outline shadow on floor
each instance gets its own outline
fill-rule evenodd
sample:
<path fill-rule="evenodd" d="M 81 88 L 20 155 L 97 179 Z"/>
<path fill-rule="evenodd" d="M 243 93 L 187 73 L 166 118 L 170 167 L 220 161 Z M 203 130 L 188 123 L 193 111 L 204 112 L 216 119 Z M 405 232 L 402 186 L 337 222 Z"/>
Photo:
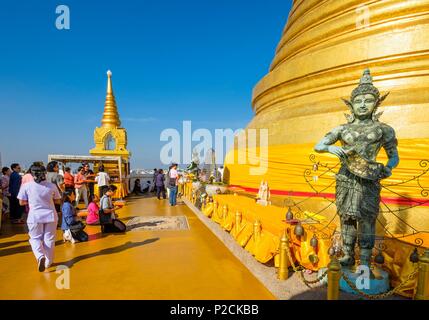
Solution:
<path fill-rule="evenodd" d="M 0 249 L 1 249 L 12 246 L 16 245 L 21 243 L 28 242 L 28 240 L 22 240 L 20 241 L 12 241 L 1 243 L 0 244 Z"/>
<path fill-rule="evenodd" d="M 72 258 L 71 260 L 57 263 L 54 264 L 54 266 L 63 265 L 67 266 L 68 268 L 72 268 L 75 264 L 84 260 L 100 256 L 105 255 L 115 254 L 126 250 L 150 244 L 160 240 L 160 238 L 151 238 L 153 239 L 148 239 L 144 241 L 138 242 L 134 242 L 134 243 L 130 241 L 116 247 L 109 248 L 100 250 L 100 251 L 83 255 L 76 257 Z"/>
<path fill-rule="evenodd" d="M 4 249 L 0 250 L 0 257 L 23 253 L 32 252 L 32 249 L 30 245 L 25 245 L 27 246 L 22 246 L 11 248 Z M 63 244 L 63 243 L 62 239 L 61 241 L 57 241 L 55 242 L 55 246 L 57 246 Z M 20 241 L 23 242 L 29 242 L 27 241 Z"/>

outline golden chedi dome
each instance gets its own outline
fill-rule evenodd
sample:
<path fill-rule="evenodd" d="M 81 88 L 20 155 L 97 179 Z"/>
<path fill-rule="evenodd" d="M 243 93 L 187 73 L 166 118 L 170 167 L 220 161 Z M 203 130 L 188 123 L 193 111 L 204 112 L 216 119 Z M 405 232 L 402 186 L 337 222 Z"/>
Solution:
<path fill-rule="evenodd" d="M 270 144 L 301 143 L 312 142 L 333 127 L 344 121 L 345 107 L 340 98 L 344 97 L 348 98 L 365 68 L 370 68 L 375 84 L 381 92 L 390 92 L 389 98 L 382 105 L 384 112 L 383 121 L 391 125 L 395 128 L 400 139 L 429 137 L 429 62 L 429 0 L 409 1 L 398 0 L 378 1 L 346 0 L 340 1 L 296 0 L 293 4 L 288 21 L 279 44 L 269 72 L 254 88 L 253 99 L 253 108 L 256 115 L 248 128 L 269 128 Z"/>
<path fill-rule="evenodd" d="M 295 0 L 268 73 L 254 88 L 252 104 L 255 115 L 246 129 L 248 139 L 251 129 L 256 129 L 258 137 L 261 129 L 268 129 L 268 146 L 266 155 L 264 150 L 249 143 L 245 147 L 247 154 L 246 165 L 238 161 L 244 144 L 236 143 L 234 150 L 228 153 L 225 160 L 225 176 L 229 185 L 242 187 L 251 192 L 256 192 L 261 181 L 267 179 L 273 196 L 286 197 L 311 198 L 302 204 L 302 209 L 320 211 L 335 198 L 335 165 L 339 162 L 334 156 L 320 155 L 312 158 L 314 144 L 333 128 L 347 122 L 343 114 L 350 113 L 342 98 L 349 99 L 352 91 L 357 85 L 364 70 L 369 67 L 376 87 L 383 93 L 391 92 L 379 109 L 384 112 L 380 119 L 394 128 L 397 134 L 401 162 L 391 178 L 382 182 L 393 187 L 382 191 L 384 212 L 381 218 L 396 233 L 414 231 L 409 225 L 429 230 L 429 219 L 415 212 L 428 209 L 429 174 L 423 174 L 419 181 L 413 178 L 426 170 L 422 161 L 429 158 L 429 0 L 408 1 L 398 0 L 375 1 L 361 0 Z M 334 170 L 323 173 L 324 168 L 319 165 L 319 170 L 311 171 L 312 167 L 316 169 L 314 161 L 329 165 Z M 254 175 L 250 169 L 258 166 L 267 168 Z M 398 209 L 405 206 L 401 218 L 397 218 Z M 335 205 L 326 211 L 335 215 Z M 381 155 L 379 161 L 385 163 L 385 155 Z"/>

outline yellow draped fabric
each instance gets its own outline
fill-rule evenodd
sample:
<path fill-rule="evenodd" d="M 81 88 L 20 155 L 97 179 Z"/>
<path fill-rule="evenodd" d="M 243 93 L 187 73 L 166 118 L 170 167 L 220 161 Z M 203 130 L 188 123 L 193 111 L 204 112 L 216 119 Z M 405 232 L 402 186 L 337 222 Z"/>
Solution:
<path fill-rule="evenodd" d="M 305 144 L 299 145 L 290 144 L 286 145 L 272 145 L 268 147 L 268 153 L 263 160 L 267 165 L 267 171 L 262 175 L 251 175 L 249 169 L 259 167 L 250 163 L 259 163 L 260 148 L 247 149 L 247 156 L 248 160 L 246 164 L 239 163 L 237 157 L 238 153 L 233 150 L 226 155 L 225 166 L 228 173 L 230 185 L 258 188 L 262 180 L 268 181 L 271 190 L 312 192 L 304 178 L 305 169 L 312 169 L 312 163 L 309 158 L 312 153 L 316 155 L 317 160 L 334 168 L 339 162 L 335 156 L 328 154 L 316 154 L 314 150 L 314 144 Z M 421 173 L 424 168 L 420 167 L 420 160 L 429 160 L 429 139 L 413 139 L 411 140 L 400 140 L 398 147 L 400 158 L 400 164 L 393 172 L 393 176 L 383 181 L 383 184 L 392 184 L 407 180 Z M 422 198 L 421 189 L 418 185 L 418 181 L 412 181 L 408 184 L 392 187 L 394 191 L 407 194 L 410 198 Z M 318 191 L 330 186 L 334 178 L 334 173 L 338 170 L 338 166 L 333 172 L 329 172 L 319 178 L 316 184 Z M 429 175 L 424 175 L 419 182 L 424 186 L 429 187 Z M 385 163 L 387 158 L 383 150 L 377 161 Z M 331 185 L 324 193 L 335 193 L 335 185 Z M 382 195 L 390 198 L 396 196 L 384 189 Z M 319 175 L 326 170 L 319 166 L 319 170 L 314 175 Z"/>
<path fill-rule="evenodd" d="M 248 161 L 244 164 L 238 161 L 239 152 L 236 148 L 228 153 L 225 160 L 225 177 L 229 185 L 244 188 L 251 192 L 256 193 L 262 180 L 268 181 L 272 196 L 307 198 L 312 198 L 302 203 L 303 210 L 317 212 L 330 204 L 326 200 L 335 201 L 335 175 L 339 168 L 339 162 L 337 158 L 329 154 L 316 154 L 313 150 L 314 144 L 307 144 L 297 145 L 289 144 L 287 145 L 269 145 L 267 154 L 262 156 L 262 161 L 258 163 L 260 154 L 260 148 L 251 148 L 244 150 Z M 394 233 L 409 233 L 413 231 L 403 221 L 419 230 L 429 230 L 429 217 L 424 213 L 429 205 L 429 172 L 416 179 L 414 179 L 429 169 L 428 163 L 421 160 L 429 160 L 429 139 L 411 139 L 409 140 L 399 140 L 399 153 L 401 161 L 398 167 L 394 169 L 392 177 L 382 181 L 382 210 L 387 212 L 379 219 L 386 222 Z M 259 167 L 266 168 L 261 175 L 252 175 L 250 169 Z M 328 216 L 335 214 L 335 206 L 333 205 L 322 214 Z M 398 214 L 392 213 L 388 209 L 396 210 L 402 206 L 410 207 Z M 385 163 L 387 158 L 383 150 L 377 161 Z M 319 163 L 317 171 L 313 170 L 314 163 Z M 315 155 L 314 162 L 309 159 L 311 154 Z M 250 163 L 257 163 L 255 166 Z"/>
<path fill-rule="evenodd" d="M 327 253 L 331 243 L 331 237 L 337 226 L 332 223 L 328 225 L 327 220 L 322 218 L 320 221 L 313 217 L 313 223 L 303 223 L 304 231 L 304 235 L 298 238 L 293 234 L 294 226 L 285 222 L 285 209 L 275 206 L 263 206 L 256 204 L 254 200 L 245 196 L 231 195 L 215 195 L 213 201 L 217 204 L 217 208 L 213 203 L 208 203 L 203 212 L 207 216 L 219 224 L 234 237 L 241 246 L 254 255 L 257 260 L 263 263 L 268 262 L 278 254 L 279 240 L 284 231 L 288 231 L 293 257 L 302 265 L 311 270 L 316 270 L 327 265 L 329 261 Z M 319 237 L 318 247 L 314 248 L 310 246 L 310 241 L 315 232 Z M 260 236 L 256 238 L 254 230 L 254 222 L 260 221 Z M 319 260 L 316 264 L 309 261 L 309 255 L 317 255 Z M 309 214 L 303 218 L 307 218 L 313 215 Z"/>
<path fill-rule="evenodd" d="M 418 250 L 419 254 L 423 254 L 424 249 L 429 248 L 429 233 L 425 232 L 415 234 L 398 239 L 385 240 L 384 244 L 386 247 L 383 253 L 385 260 L 384 267 L 389 273 L 392 287 L 395 287 L 406 281 L 408 276 L 415 270 L 416 264 L 411 262 L 409 258 L 415 249 L 417 244 L 423 243 Z M 417 285 L 417 280 L 413 279 L 412 281 L 408 281 L 404 288 L 399 293 L 402 295 L 410 298 L 414 297 Z"/>
<path fill-rule="evenodd" d="M 128 194 L 128 189 L 125 183 L 113 183 L 111 184 L 117 187 L 117 189 L 114 194 L 113 197 L 115 199 L 121 199 L 127 196 Z M 94 192 L 97 196 L 99 194 L 98 187 L 98 186 L 96 183 L 94 186 Z"/>
<path fill-rule="evenodd" d="M 278 267 L 278 250 L 282 231 L 287 230 L 290 240 L 290 247 L 294 262 L 299 264 L 310 270 L 317 270 L 326 266 L 329 262 L 328 250 L 331 245 L 331 237 L 336 228 L 336 224 L 330 223 L 322 216 L 306 212 L 303 218 L 311 217 L 320 222 L 316 224 L 303 224 L 305 234 L 299 238 L 293 233 L 294 227 L 284 222 L 286 210 L 276 206 L 261 206 L 249 197 L 234 195 L 216 195 L 213 202 L 208 203 L 202 213 L 219 224 L 235 238 L 238 244 L 253 255 L 258 262 L 265 263 L 273 259 L 276 267 Z M 395 287 L 404 282 L 413 271 L 416 266 L 409 259 L 417 244 L 424 243 L 419 249 L 419 253 L 423 254 L 423 249 L 429 247 L 429 233 L 422 232 L 407 236 L 399 235 L 385 236 L 383 254 L 385 261 L 383 268 L 388 271 L 391 277 L 391 286 Z M 407 282 L 406 286 L 397 293 L 407 297 L 414 297 L 417 283 L 415 279 Z M 258 238 L 254 234 L 254 223 L 257 219 L 261 224 L 260 234 Z M 318 238 L 318 246 L 314 249 L 309 243 L 315 232 Z M 310 259 L 310 255 L 317 256 L 319 262 L 313 263 Z"/>

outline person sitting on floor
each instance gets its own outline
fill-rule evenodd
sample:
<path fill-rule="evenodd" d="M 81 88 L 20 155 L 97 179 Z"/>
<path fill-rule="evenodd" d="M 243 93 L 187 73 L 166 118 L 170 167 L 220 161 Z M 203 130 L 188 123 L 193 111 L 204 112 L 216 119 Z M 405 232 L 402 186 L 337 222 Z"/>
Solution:
<path fill-rule="evenodd" d="M 62 211 L 62 223 L 61 228 L 63 231 L 63 238 L 64 242 L 69 241 L 73 243 L 77 241 L 83 242 L 88 241 L 88 236 L 84 230 L 85 226 L 81 221 L 77 220 L 77 217 L 75 209 L 72 204 L 72 201 L 74 201 L 74 194 L 70 191 L 66 191 L 63 193 L 63 197 L 62 202 L 63 202 Z"/>
<path fill-rule="evenodd" d="M 126 225 L 121 221 L 117 217 L 115 211 L 119 207 L 114 207 L 112 203 L 112 197 L 115 192 L 117 188 L 113 184 L 105 190 L 104 196 L 100 199 L 100 204 L 99 219 L 102 233 L 122 233 L 126 232 Z"/>
<path fill-rule="evenodd" d="M 134 187 L 132 193 L 133 194 L 138 196 L 143 195 L 141 188 L 141 184 L 140 179 L 136 179 L 134 183 Z"/>
<path fill-rule="evenodd" d="M 99 223 L 99 207 L 97 204 L 98 200 L 99 200 L 98 196 L 94 194 L 93 196 L 89 196 L 89 203 L 87 211 L 88 213 L 86 220 L 87 225 L 98 225 Z"/>

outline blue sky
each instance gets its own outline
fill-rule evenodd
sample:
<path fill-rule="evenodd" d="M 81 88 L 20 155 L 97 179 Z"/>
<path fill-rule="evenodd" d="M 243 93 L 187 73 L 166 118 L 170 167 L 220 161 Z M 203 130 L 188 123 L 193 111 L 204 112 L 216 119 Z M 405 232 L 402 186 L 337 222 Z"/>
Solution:
<path fill-rule="evenodd" d="M 0 8 L 0 97 L 1 125 L 0 150 L 4 166 L 16 161 L 26 165 L 37 160 L 46 161 L 48 154 L 87 154 L 93 146 L 93 129 L 101 123 L 106 87 L 106 70 L 112 69 L 115 94 L 123 126 L 128 130 L 129 149 L 132 153 L 132 168 L 148 168 L 160 166 L 159 151 L 166 142 L 160 142 L 160 132 L 166 128 L 177 128 L 180 132 L 183 120 L 191 120 L 193 129 L 244 128 L 252 118 L 251 101 L 252 88 L 267 72 L 289 13 L 291 0 L 250 1 L 246 0 L 168 0 L 164 1 L 146 0 L 136 1 L 125 0 L 121 1 L 2 1 Z M 66 4 L 70 9 L 70 30 L 59 30 L 55 28 L 56 6 Z"/>

